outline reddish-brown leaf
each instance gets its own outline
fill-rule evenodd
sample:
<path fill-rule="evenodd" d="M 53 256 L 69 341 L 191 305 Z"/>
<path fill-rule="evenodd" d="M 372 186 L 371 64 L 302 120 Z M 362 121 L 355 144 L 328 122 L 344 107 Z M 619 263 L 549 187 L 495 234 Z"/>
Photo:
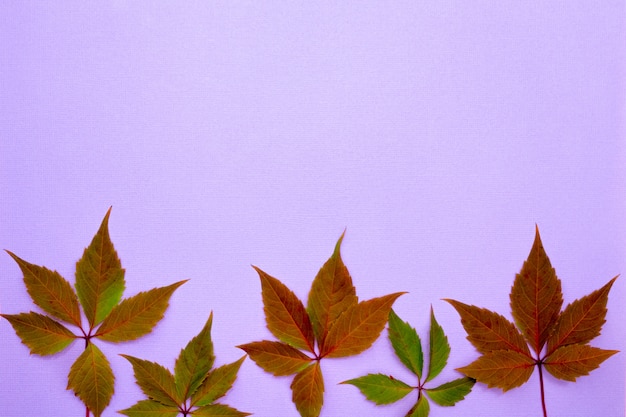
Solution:
<path fill-rule="evenodd" d="M 468 335 L 467 338 L 476 348 L 479 352 L 484 353 L 500 350 L 511 350 L 530 357 L 530 352 L 526 343 L 523 337 L 514 325 L 504 317 L 487 309 L 465 304 L 456 300 L 444 299 L 455 308 L 461 317 L 461 322 Z"/>
<path fill-rule="evenodd" d="M 323 403 L 324 384 L 319 361 L 318 361 L 296 374 L 291 385 L 292 393 L 292 399 L 297 409 L 302 417 L 319 417 Z"/>
<path fill-rule="evenodd" d="M 569 381 L 575 381 L 577 377 L 587 375 L 593 370 L 599 367 L 601 363 L 620 351 L 614 350 L 606 350 L 593 347 L 586 345 L 573 344 L 564 346 L 557 349 L 544 360 L 545 369 L 556 378 Z"/>
<path fill-rule="evenodd" d="M 302 303 L 292 291 L 277 279 L 267 274 L 258 268 L 254 267 L 259 274 L 261 281 L 264 310 L 268 329 L 280 340 L 294 347 L 314 352 L 314 333 L 310 319 Z"/>
<path fill-rule="evenodd" d="M 260 341 L 237 346 L 241 349 L 244 350 L 255 363 L 267 372 L 277 376 L 283 376 L 295 374 L 309 365 L 313 359 L 304 354 L 300 351 L 284 343 L 275 341 Z"/>
<path fill-rule="evenodd" d="M 615 277 L 601 288 L 582 298 L 573 302 L 567 306 L 559 318 L 554 331 L 548 338 L 548 354 L 550 354 L 560 347 L 571 344 L 583 344 L 587 343 L 599 335 L 606 316 L 608 296 L 610 290 L 617 277 Z"/>
<path fill-rule="evenodd" d="M 540 353 L 559 316 L 563 300 L 560 280 L 558 279 L 542 244 L 538 228 L 536 228 L 535 240 L 527 259 L 524 263 L 520 272 L 516 277 L 510 295 L 512 314 L 518 327 L 536 354 Z"/>
<path fill-rule="evenodd" d="M 484 354 L 471 364 L 457 370 L 469 377 L 473 378 L 480 382 L 487 384 L 490 388 L 497 387 L 505 391 L 522 385 L 531 377 L 536 362 L 528 356 L 518 352 L 502 350 Z"/>
<path fill-rule="evenodd" d="M 318 273 L 312 284 L 308 299 L 307 308 L 320 349 L 324 350 L 325 341 L 331 324 L 343 313 L 358 302 L 355 288 L 348 270 L 343 261 L 340 254 L 340 247 L 344 235 L 342 234 L 336 245 L 333 253 L 329 260 L 325 263 Z"/>
<path fill-rule="evenodd" d="M 396 299 L 405 292 L 399 292 L 361 302 L 353 306 L 338 318 L 336 322 L 332 325 L 329 331 L 324 350 L 320 352 L 320 357 L 342 357 L 355 355 L 369 348 L 378 337 L 386 325 L 391 308 Z"/>

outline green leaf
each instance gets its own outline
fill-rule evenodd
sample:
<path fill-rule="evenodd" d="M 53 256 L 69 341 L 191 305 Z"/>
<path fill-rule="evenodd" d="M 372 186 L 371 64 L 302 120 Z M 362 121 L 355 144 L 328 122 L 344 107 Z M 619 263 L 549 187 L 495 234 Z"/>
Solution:
<path fill-rule="evenodd" d="M 245 355 L 237 361 L 230 364 L 224 365 L 209 372 L 197 391 L 195 391 L 191 398 L 192 405 L 197 406 L 205 406 L 224 396 L 230 390 L 236 379 L 239 370 L 246 357 Z"/>
<path fill-rule="evenodd" d="M 442 328 L 435 319 L 434 312 L 431 305 L 431 317 L 430 340 L 430 351 L 429 372 L 425 382 L 427 382 L 435 378 L 443 369 L 446 365 L 450 352 L 450 348 L 447 337 L 446 337 Z"/>
<path fill-rule="evenodd" d="M 321 352 L 321 356 L 334 357 L 342 357 L 356 355 L 368 349 L 379 337 L 387 322 L 390 310 L 393 304 L 398 297 L 404 294 L 403 292 L 398 292 L 358 303 L 340 316 L 331 328 L 328 334 L 325 350 Z"/>
<path fill-rule="evenodd" d="M 556 350 L 549 356 L 545 360 L 544 364 L 546 370 L 556 378 L 568 381 L 575 381 L 578 377 L 587 375 L 592 371 L 600 366 L 600 364 L 619 351 L 615 350 L 606 350 L 593 347 L 586 345 L 578 345 L 566 345 Z"/>
<path fill-rule="evenodd" d="M 150 398 L 160 402 L 165 405 L 173 406 L 177 406 L 185 400 L 180 398 L 176 387 L 174 377 L 168 369 L 156 363 L 123 354 L 121 356 L 127 359 L 132 365 L 136 382 L 145 394 Z"/>
<path fill-rule="evenodd" d="M 520 386 L 526 382 L 532 374 L 536 362 L 531 358 L 525 355 L 515 351 L 495 351 L 483 355 L 469 365 L 456 369 L 469 377 L 486 384 L 491 388 L 496 387 L 500 388 L 504 391 Z"/>
<path fill-rule="evenodd" d="M 21 340 L 30 350 L 31 354 L 46 355 L 54 354 L 61 351 L 71 344 L 77 338 L 72 332 L 59 323 L 47 316 L 34 312 L 22 313 L 15 315 L 0 315 L 8 320 Z"/>
<path fill-rule="evenodd" d="M 389 376 L 380 374 L 369 374 L 365 376 L 341 382 L 343 384 L 350 384 L 356 386 L 367 399 L 379 405 L 384 404 L 389 404 L 398 401 L 415 389 L 401 381 Z"/>
<path fill-rule="evenodd" d="M 211 336 L 211 331 L 213 315 L 211 313 L 205 325 L 199 334 L 190 341 L 184 349 L 182 349 L 176 361 L 174 371 L 175 382 L 181 398 L 187 398 L 191 396 L 202 383 L 211 369 L 213 365 L 215 358 Z"/>
<path fill-rule="evenodd" d="M 329 329 L 339 316 L 358 302 L 355 288 L 348 270 L 341 258 L 340 248 L 344 235 L 342 234 L 337 243 L 332 255 L 319 271 L 312 284 L 308 299 L 307 308 L 319 346 L 323 350 Z"/>
<path fill-rule="evenodd" d="M 119 342 L 133 340 L 143 336 L 151 332 L 154 327 L 163 317 L 165 312 L 169 305 L 169 300 L 175 290 L 187 281 L 183 280 L 165 287 L 155 288 L 148 291 L 142 292 L 130 298 L 123 300 L 120 304 L 116 305 L 107 317 L 106 317 L 97 331 L 96 337 L 100 339 L 112 342 Z"/>
<path fill-rule="evenodd" d="M 429 403 L 424 395 L 420 395 L 416 404 L 409 412 L 406 417 L 428 417 L 430 409 Z"/>
<path fill-rule="evenodd" d="M 209 405 L 196 409 L 190 414 L 194 416 L 209 417 L 243 417 L 251 415 L 251 414 L 239 411 L 235 409 L 225 405 L 219 404 L 212 404 L 214 405 Z"/>
<path fill-rule="evenodd" d="M 292 393 L 292 399 L 297 409 L 302 417 L 319 417 L 323 403 L 324 384 L 319 361 L 316 362 L 298 373 L 294 378 L 291 385 Z"/>
<path fill-rule="evenodd" d="M 245 351 L 256 364 L 264 370 L 276 376 L 283 376 L 295 374 L 310 365 L 313 359 L 304 354 L 300 351 L 284 343 L 275 341 L 260 341 L 237 346 L 241 349 Z"/>
<path fill-rule="evenodd" d="M 421 379 L 423 367 L 423 354 L 421 342 L 419 336 L 414 328 L 410 326 L 408 322 L 402 321 L 392 309 L 389 314 L 388 321 L 389 325 L 388 334 L 389 339 L 396 354 L 403 364 L 416 375 Z"/>
<path fill-rule="evenodd" d="M 90 343 L 83 352 L 77 359 L 71 367 L 68 379 L 67 389 L 71 389 L 83 402 L 95 417 L 99 417 L 104 409 L 108 406 L 114 391 L 114 376 L 109 363 L 107 359 L 101 351 L 95 345 Z"/>
<path fill-rule="evenodd" d="M 100 323 L 120 301 L 125 287 L 124 276 L 124 269 L 121 268 L 121 264 L 110 238 L 108 230 L 108 221 L 111 210 L 109 208 L 98 231 L 91 243 L 85 250 L 81 258 L 76 264 L 76 288 L 79 299 L 91 327 Z"/>
<path fill-rule="evenodd" d="M 425 391 L 429 398 L 433 400 L 436 403 L 442 406 L 452 406 L 464 399 L 466 395 L 470 393 L 476 381 L 471 378 L 466 377 L 464 378 L 460 378 L 431 389 L 426 389 Z"/>
<path fill-rule="evenodd" d="M 8 254 L 16 261 L 22 272 L 27 290 L 34 303 L 46 312 L 59 319 L 79 327 L 81 326 L 81 318 L 77 295 L 69 282 L 62 277 L 58 272 L 26 262 L 8 250 Z"/>
<path fill-rule="evenodd" d="M 143 400 L 138 402 L 130 408 L 123 410 L 117 412 L 123 414 L 129 417 L 177 417 L 179 414 L 179 410 L 177 406 L 165 405 L 153 400 Z"/>

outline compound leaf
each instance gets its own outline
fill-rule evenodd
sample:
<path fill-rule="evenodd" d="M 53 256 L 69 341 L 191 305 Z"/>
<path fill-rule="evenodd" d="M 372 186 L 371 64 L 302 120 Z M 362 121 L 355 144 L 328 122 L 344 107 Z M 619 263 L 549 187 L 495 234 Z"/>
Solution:
<path fill-rule="evenodd" d="M 404 293 L 398 292 L 358 303 L 350 308 L 345 313 L 341 315 L 330 329 L 325 346 L 325 350 L 321 351 L 321 356 L 334 357 L 342 357 L 355 355 L 369 348 L 378 337 L 386 325 L 391 308 L 396 299 Z"/>
<path fill-rule="evenodd" d="M 456 369 L 469 377 L 486 384 L 491 388 L 496 387 L 500 388 L 504 391 L 520 386 L 526 382 L 530 377 L 534 369 L 535 364 L 535 360 L 528 356 L 514 351 L 507 351 L 502 350 L 484 354 L 469 365 Z"/>
<path fill-rule="evenodd" d="M 76 288 L 79 299 L 91 327 L 100 323 L 120 301 L 125 287 L 124 270 L 112 243 L 108 231 L 108 221 L 111 210 L 109 208 L 98 231 L 76 265 Z"/>
<path fill-rule="evenodd" d="M 191 403 L 195 406 L 204 406 L 209 405 L 226 394 L 230 389 L 235 381 L 239 370 L 246 357 L 245 355 L 237 361 L 230 364 L 224 365 L 209 372 L 199 388 L 191 397 Z"/>
<path fill-rule="evenodd" d="M 83 402 L 95 417 L 99 417 L 104 409 L 108 406 L 114 391 L 114 375 L 107 359 L 97 346 L 90 343 L 83 352 L 77 359 L 71 367 L 68 379 L 67 389 L 71 389 Z"/>
<path fill-rule="evenodd" d="M 213 350 L 213 345 L 211 337 L 211 331 L 213 315 L 211 313 L 205 325 L 198 335 L 193 338 L 180 353 L 175 363 L 174 374 L 175 382 L 181 398 L 188 398 L 203 382 L 213 365 L 215 357 Z"/>
<path fill-rule="evenodd" d="M 344 235 L 342 234 L 337 243 L 330 259 L 322 266 L 314 280 L 308 297 L 307 310 L 311 320 L 315 335 L 321 350 L 324 350 L 325 341 L 330 327 L 340 315 L 358 302 L 355 288 L 348 270 L 343 261 L 340 254 L 340 248 Z"/>
<path fill-rule="evenodd" d="M 450 354 L 450 346 L 443 330 L 436 320 L 432 306 L 431 307 L 431 323 L 429 345 L 430 345 L 429 362 L 429 372 L 425 382 L 427 382 L 439 375 L 446 365 Z"/>
<path fill-rule="evenodd" d="M 341 382 L 343 384 L 350 384 L 356 386 L 367 399 L 379 405 L 384 404 L 389 404 L 398 401 L 415 389 L 401 381 L 386 375 L 378 373 L 379 374 L 369 374 L 365 376 Z"/>
<path fill-rule="evenodd" d="M 226 405 L 218 404 L 206 405 L 208 406 L 201 407 L 195 410 L 191 413 L 193 416 L 210 417 L 243 417 L 251 415 L 251 414 L 239 411 Z"/>
<path fill-rule="evenodd" d="M 605 350 L 585 345 L 573 344 L 575 345 L 567 345 L 557 349 L 545 359 L 544 363 L 546 370 L 556 378 L 568 381 L 575 381 L 577 377 L 587 375 L 593 370 L 599 367 L 602 362 L 618 352 L 617 350 Z"/>
<path fill-rule="evenodd" d="M 258 268 L 254 267 L 260 276 L 262 289 L 262 296 L 267 326 L 270 331 L 280 340 L 296 348 L 307 350 L 313 353 L 315 344 L 313 328 L 309 317 L 302 303 L 293 292 L 277 279 L 267 274 Z"/>
<path fill-rule="evenodd" d="M 416 375 L 421 379 L 423 367 L 423 353 L 420 338 L 416 331 L 408 322 L 405 322 L 391 309 L 388 318 L 389 327 L 388 328 L 388 337 L 396 354 L 403 364 Z"/>
<path fill-rule="evenodd" d="M 470 393 L 476 381 L 471 378 L 466 377 L 457 379 L 434 388 L 426 389 L 425 391 L 429 398 L 439 405 L 444 406 L 452 406 L 464 399 L 466 395 Z"/>
<path fill-rule="evenodd" d="M 8 320 L 21 340 L 30 350 L 31 354 L 46 355 L 50 355 L 61 351 L 71 344 L 77 338 L 74 334 L 61 324 L 47 316 L 34 312 L 22 313 L 15 315 L 10 315 L 2 314 L 1 316 Z"/>
<path fill-rule="evenodd" d="M 130 408 L 123 410 L 117 412 L 121 413 L 129 417 L 176 417 L 179 415 L 179 411 L 178 407 L 170 405 L 166 405 L 153 400 L 143 400 L 138 402 Z"/>
<path fill-rule="evenodd" d="M 81 317 L 78 299 L 76 293 L 69 282 L 61 276 L 58 272 L 26 262 L 11 252 L 6 251 L 16 262 L 20 268 L 23 274 L 23 278 L 28 292 L 34 303 L 46 312 L 59 319 L 79 327 L 81 326 Z"/>
<path fill-rule="evenodd" d="M 318 361 L 296 374 L 291 384 L 292 394 L 292 399 L 297 409 L 302 417 L 319 417 L 323 403 L 324 384 L 319 361 Z"/>
<path fill-rule="evenodd" d="M 559 316 L 563 300 L 560 280 L 556 276 L 555 270 L 552 266 L 541 241 L 538 228 L 536 228 L 535 240 L 527 259 L 524 263 L 520 272 L 516 277 L 510 295 L 512 314 L 518 327 L 536 354 L 540 353 Z"/>
<path fill-rule="evenodd" d="M 245 351 L 256 364 L 264 370 L 276 376 L 283 376 L 295 374 L 311 364 L 312 359 L 298 350 L 284 343 L 275 341 L 260 341 L 237 346 L 241 349 Z"/>
<path fill-rule="evenodd" d="M 159 402 L 165 405 L 174 406 L 178 406 L 182 401 L 177 390 L 174 377 L 168 369 L 154 362 L 152 362 L 127 355 L 120 355 L 125 358 L 132 364 L 135 378 L 137 383 L 146 396 Z"/>
<path fill-rule="evenodd" d="M 165 287 L 155 288 L 138 294 L 130 298 L 124 300 L 113 308 L 109 315 L 105 318 L 98 330 L 96 336 L 100 339 L 112 342 L 119 342 L 133 340 L 143 336 L 151 332 L 155 325 L 163 318 L 165 311 L 169 305 L 169 300 L 174 291 L 187 281 L 183 280 Z"/>

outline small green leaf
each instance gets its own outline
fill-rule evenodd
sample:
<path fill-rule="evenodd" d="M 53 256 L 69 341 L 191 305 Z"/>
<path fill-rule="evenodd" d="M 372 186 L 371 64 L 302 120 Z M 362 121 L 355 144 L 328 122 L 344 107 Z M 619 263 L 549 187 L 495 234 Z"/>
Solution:
<path fill-rule="evenodd" d="M 8 250 L 8 254 L 16 261 L 22 272 L 27 290 L 34 303 L 46 312 L 59 319 L 79 327 L 81 326 L 81 318 L 77 295 L 69 282 L 62 277 L 58 272 L 26 262 Z"/>
<path fill-rule="evenodd" d="M 423 367 L 423 352 L 420 338 L 415 329 L 406 322 L 402 321 L 392 309 L 389 314 L 389 325 L 388 336 L 396 354 L 403 364 L 416 375 L 421 379 Z"/>
<path fill-rule="evenodd" d="M 219 404 L 214 404 L 198 408 L 191 413 L 193 416 L 208 417 L 243 417 L 251 415 L 251 414 L 239 411 L 235 409 L 225 405 Z"/>
<path fill-rule="evenodd" d="M 319 361 L 318 361 L 298 373 L 294 378 L 291 385 L 292 393 L 292 399 L 297 409 L 302 417 L 319 417 L 323 403 L 324 384 Z"/>
<path fill-rule="evenodd" d="M 379 405 L 384 404 L 389 404 L 398 401 L 415 389 L 401 381 L 389 376 L 380 374 L 369 374 L 365 376 L 341 382 L 343 384 L 350 384 L 356 386 L 367 399 Z"/>
<path fill-rule="evenodd" d="M 230 364 L 224 365 L 209 372 L 199 388 L 194 393 L 191 398 L 192 405 L 197 406 L 205 406 L 224 396 L 231 388 L 236 379 L 239 370 L 246 356 L 244 356 L 235 362 Z"/>
<path fill-rule="evenodd" d="M 181 398 L 187 398 L 191 396 L 202 383 L 211 369 L 215 358 L 213 350 L 213 345 L 211 337 L 211 331 L 213 315 L 211 313 L 205 325 L 199 334 L 192 339 L 180 353 L 176 361 L 174 371 L 175 382 Z"/>
<path fill-rule="evenodd" d="M 134 357 L 127 355 L 120 355 L 125 358 L 132 364 L 137 385 L 141 388 L 145 395 L 165 405 L 173 406 L 177 406 L 185 400 L 180 398 L 176 387 L 174 377 L 168 369 L 156 363 Z"/>
<path fill-rule="evenodd" d="M 145 292 L 141 292 L 130 298 L 123 300 L 120 304 L 116 305 L 110 313 L 104 320 L 98 330 L 96 336 L 100 339 L 112 342 L 119 342 L 133 340 L 143 336 L 151 332 L 155 325 L 163 318 L 165 311 L 169 305 L 169 300 L 175 290 L 187 281 L 183 280 L 165 287 L 155 288 Z"/>
<path fill-rule="evenodd" d="M 409 412 L 406 417 L 428 417 L 430 409 L 429 403 L 424 395 L 420 395 L 419 399 L 413 408 Z"/>
<path fill-rule="evenodd" d="M 435 388 L 425 390 L 428 397 L 441 406 L 452 406 L 464 399 L 467 394 L 470 393 L 476 381 L 471 378 L 466 377 L 464 378 L 460 378 L 441 385 Z"/>
<path fill-rule="evenodd" d="M 104 409 L 108 406 L 114 391 L 114 376 L 109 363 L 107 359 L 97 346 L 90 343 L 83 352 L 77 359 L 71 367 L 68 379 L 67 389 L 71 389 L 83 402 L 95 417 L 99 417 Z"/>
<path fill-rule="evenodd" d="M 442 328 L 435 319 L 434 312 L 431 305 L 431 312 L 430 345 L 430 353 L 429 372 L 425 382 L 428 382 L 440 374 L 440 373 L 446 365 L 450 354 L 450 348 L 447 337 L 446 337 Z"/>
<path fill-rule="evenodd" d="M 177 406 L 165 405 L 159 402 L 152 400 L 143 400 L 138 402 L 130 408 L 123 410 L 117 412 L 123 414 L 129 417 L 177 417 L 179 414 L 179 410 Z"/>
<path fill-rule="evenodd" d="M 47 316 L 34 312 L 22 313 L 15 315 L 0 315 L 8 320 L 21 340 L 30 350 L 31 354 L 46 355 L 50 355 L 61 351 L 71 344 L 77 338 L 72 332 L 59 323 Z"/>
<path fill-rule="evenodd" d="M 98 231 L 91 243 L 85 250 L 81 258 L 76 264 L 76 288 L 79 300 L 92 328 L 101 322 L 120 301 L 125 287 L 124 270 L 112 243 L 108 231 L 108 221 L 111 210 L 109 208 Z"/>

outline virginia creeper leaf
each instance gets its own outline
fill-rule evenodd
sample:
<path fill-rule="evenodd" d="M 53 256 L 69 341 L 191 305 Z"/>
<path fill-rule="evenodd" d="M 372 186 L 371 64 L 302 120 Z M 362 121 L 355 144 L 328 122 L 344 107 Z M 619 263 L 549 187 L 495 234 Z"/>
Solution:
<path fill-rule="evenodd" d="M 340 248 L 344 235 L 342 234 L 337 243 L 332 255 L 319 271 L 312 284 L 308 299 L 307 308 L 320 349 L 324 350 L 325 342 L 329 329 L 339 316 L 359 301 L 349 272 L 340 255 Z"/>
<path fill-rule="evenodd" d="M 67 389 L 71 389 L 82 401 L 88 408 L 92 412 L 95 417 L 99 417 L 104 409 L 108 406 L 114 391 L 114 376 L 109 363 L 107 359 L 97 346 L 90 343 L 83 352 L 77 359 L 71 367 L 68 379 Z"/>
<path fill-rule="evenodd" d="M 535 364 L 535 360 L 528 356 L 515 351 L 501 350 L 496 351 L 484 354 L 476 360 L 470 364 L 457 370 L 470 377 L 488 385 L 490 388 L 497 387 L 505 391 L 522 385 L 529 379 L 534 369 Z"/>
<path fill-rule="evenodd" d="M 369 374 L 365 376 L 341 382 L 343 384 L 350 384 L 356 386 L 367 399 L 379 405 L 384 404 L 389 404 L 398 401 L 415 389 L 401 381 L 386 375 L 378 373 L 379 374 Z"/>
<path fill-rule="evenodd" d="M 230 364 L 224 365 L 209 372 L 199 388 L 195 391 L 191 397 L 191 403 L 195 406 L 204 406 L 209 405 L 226 394 L 230 389 L 235 381 L 239 370 L 246 357 L 245 355 L 237 361 Z"/>
<path fill-rule="evenodd" d="M 110 208 L 106 214 L 97 233 L 92 240 L 91 244 L 86 248 L 81 258 L 76 264 L 76 288 L 79 299 L 89 323 L 92 327 L 100 323 L 120 301 L 125 287 L 124 274 L 121 264 L 110 238 L 108 230 L 108 221 L 111 210 Z"/>
<path fill-rule="evenodd" d="M 406 417 L 428 417 L 430 409 L 429 403 L 424 395 L 420 395 L 416 404 L 409 412 Z"/>
<path fill-rule="evenodd" d="M 292 393 L 292 399 L 297 409 L 302 417 L 318 417 L 321 411 L 323 400 L 324 384 L 319 361 L 318 361 L 296 374 L 291 385 Z"/>
<path fill-rule="evenodd" d="M 439 405 L 444 406 L 452 406 L 464 399 L 466 395 L 470 393 L 476 381 L 471 378 L 465 377 L 457 379 L 434 388 L 426 389 L 425 391 L 429 398 Z"/>
<path fill-rule="evenodd" d="M 548 354 L 552 353 L 559 347 L 571 344 L 583 344 L 588 342 L 598 336 L 604 323 L 607 310 L 608 295 L 611 288 L 617 277 L 613 277 L 605 286 L 578 300 L 576 300 L 567 306 L 559 318 L 554 331 L 548 338 Z"/>
<path fill-rule="evenodd" d="M 67 347 L 76 339 L 75 335 L 61 324 L 47 316 L 34 312 L 22 313 L 15 315 L 10 315 L 2 314 L 1 316 L 8 320 L 22 341 L 30 350 L 31 354 L 46 355 L 50 355 L 59 352 Z"/>
<path fill-rule="evenodd" d="M 250 413 L 241 412 L 235 409 L 225 405 L 219 404 L 214 404 L 212 405 L 208 405 L 197 409 L 191 413 L 193 416 L 210 417 L 243 417 L 251 415 Z"/>
<path fill-rule="evenodd" d="M 145 395 L 165 405 L 176 406 L 182 402 L 176 387 L 174 377 L 170 371 L 157 363 L 122 354 L 121 356 L 125 358 L 132 364 L 135 378 L 137 383 Z"/>
<path fill-rule="evenodd" d="M 421 343 L 419 336 L 414 328 L 410 326 L 408 322 L 402 321 L 392 309 L 389 314 L 388 324 L 389 322 L 388 335 L 389 339 L 396 354 L 403 364 L 416 375 L 421 379 L 423 367 L 423 353 Z"/>
<path fill-rule="evenodd" d="M 213 344 L 211 338 L 211 331 L 213 315 L 211 313 L 205 325 L 199 334 L 192 339 L 180 353 L 175 363 L 174 374 L 175 382 L 181 398 L 186 398 L 196 391 L 205 378 L 213 365 L 215 357 L 213 351 Z"/>
<path fill-rule="evenodd" d="M 123 300 L 117 305 L 113 309 L 110 313 L 103 321 L 97 332 L 97 337 L 103 340 L 114 342 L 119 342 L 133 340 L 143 336 L 151 332 L 155 325 L 163 318 L 165 311 L 169 305 L 169 299 L 175 290 L 187 281 L 183 280 L 165 287 L 155 288 L 138 294 L 130 298 Z"/>
<path fill-rule="evenodd" d="M 58 272 L 26 262 L 11 252 L 6 251 L 17 263 L 22 271 L 26 288 L 34 303 L 48 313 L 57 318 L 66 322 L 80 327 L 81 323 L 81 318 L 77 295 L 69 282 L 62 277 Z"/>
<path fill-rule="evenodd" d="M 129 417 L 176 417 L 179 415 L 179 411 L 178 407 L 170 405 L 166 405 L 156 401 L 150 400 L 142 400 L 131 407 L 127 409 L 119 411 L 118 412 Z"/>
<path fill-rule="evenodd" d="M 271 341 L 260 341 L 237 346 L 245 351 L 256 364 L 267 372 L 271 373 L 276 376 L 283 376 L 295 374 L 311 364 L 312 359 L 298 350 L 288 345 L 281 342 Z"/>
<path fill-rule="evenodd" d="M 535 239 L 527 259 L 524 263 L 520 272 L 516 277 L 510 295 L 512 314 L 518 327 L 536 354 L 540 353 L 548 337 L 552 331 L 560 312 L 563 301 L 560 281 L 556 275 L 555 270 L 552 266 L 541 241 L 538 228 L 536 227 Z"/>
<path fill-rule="evenodd" d="M 266 320 L 268 329 L 280 340 L 294 347 L 314 352 L 314 333 L 310 319 L 302 303 L 293 292 L 277 279 L 267 274 L 258 268 L 254 267 L 260 276 L 262 288 L 262 296 Z"/>
<path fill-rule="evenodd" d="M 563 346 L 559 348 L 546 358 L 544 364 L 547 371 L 557 378 L 569 381 L 575 381 L 577 377 L 587 375 L 593 370 L 599 367 L 602 362 L 619 351 L 613 350 L 605 350 L 585 345 L 580 345 L 575 344 Z"/>
<path fill-rule="evenodd" d="M 399 292 L 361 302 L 353 306 L 340 316 L 330 329 L 325 347 L 325 351 L 321 351 L 321 356 L 336 357 L 341 357 L 355 355 L 369 348 L 378 337 L 386 325 L 390 310 L 395 300 L 404 293 Z"/>
<path fill-rule="evenodd" d="M 454 307 L 461 317 L 461 322 L 468 335 L 467 338 L 478 351 L 482 353 L 487 353 L 498 350 L 510 350 L 530 356 L 530 352 L 526 343 L 520 332 L 516 329 L 515 325 L 502 316 L 489 310 L 465 304 L 454 300 L 444 299 Z"/>
<path fill-rule="evenodd" d="M 430 346 L 429 372 L 425 382 L 427 382 L 433 379 L 440 374 L 440 373 L 446 365 L 450 352 L 450 348 L 447 337 L 446 337 L 442 328 L 436 320 L 432 307 L 431 308 Z"/>

